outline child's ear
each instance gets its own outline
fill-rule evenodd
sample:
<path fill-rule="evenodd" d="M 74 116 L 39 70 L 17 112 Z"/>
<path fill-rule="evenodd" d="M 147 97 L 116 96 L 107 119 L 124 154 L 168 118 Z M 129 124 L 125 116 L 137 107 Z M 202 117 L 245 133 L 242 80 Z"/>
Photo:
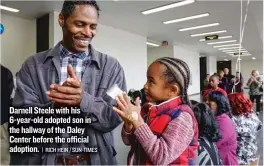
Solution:
<path fill-rule="evenodd" d="M 175 85 L 171 85 L 170 91 L 170 95 L 173 96 L 179 96 L 180 92 L 180 89 L 178 85 L 174 84 Z"/>

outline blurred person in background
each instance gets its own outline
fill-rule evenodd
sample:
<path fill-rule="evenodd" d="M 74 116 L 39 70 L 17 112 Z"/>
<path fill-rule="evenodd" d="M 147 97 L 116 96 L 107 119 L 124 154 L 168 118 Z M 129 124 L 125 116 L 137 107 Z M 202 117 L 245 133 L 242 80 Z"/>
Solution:
<path fill-rule="evenodd" d="M 227 97 L 220 92 L 216 91 L 213 91 L 208 94 L 208 99 L 207 103 L 208 103 L 215 116 L 217 122 L 219 126 L 220 133 L 222 137 L 216 144 L 218 148 L 221 158 L 223 162 L 223 165 L 238 165 L 237 154 L 236 155 L 237 143 L 237 137 L 235 125 L 233 121 L 232 122 L 232 117 L 230 105 Z"/>
<path fill-rule="evenodd" d="M 10 161 L 9 144 L 9 132 L 8 128 L 9 116 L 9 108 L 11 107 L 12 101 L 11 95 L 14 88 L 13 76 L 10 70 L 7 68 L 1 65 L 1 165 L 9 165 Z"/>
<path fill-rule="evenodd" d="M 207 105 L 203 103 L 198 103 L 194 104 L 196 103 L 192 101 L 191 102 L 193 106 L 192 108 L 195 116 L 198 123 L 199 133 L 198 141 L 199 145 L 198 150 L 198 155 L 196 159 L 196 164 L 199 165 L 223 165 L 222 161 L 217 148 L 216 143 L 217 142 L 221 139 L 221 135 L 219 129 L 219 127 L 216 121 L 213 113 Z"/>
<path fill-rule="evenodd" d="M 225 76 L 224 78 L 224 71 L 220 70 L 219 72 L 218 70 L 219 82 L 218 86 L 224 90 L 227 91 L 228 85 L 228 80 Z"/>
<path fill-rule="evenodd" d="M 259 119 L 252 109 L 252 102 L 242 93 L 233 93 L 228 95 L 228 96 L 232 110 L 233 117 L 232 118 L 235 123 L 236 127 L 237 137 L 237 145 L 238 143 L 237 149 L 238 163 L 241 165 L 249 165 L 253 162 L 257 160 L 257 132 L 261 129 L 262 125 L 261 121 Z"/>
<path fill-rule="evenodd" d="M 250 100 L 254 103 L 255 100 L 256 102 L 256 114 L 259 115 L 261 107 L 261 97 L 263 93 L 263 88 L 261 92 L 262 83 L 262 80 L 257 70 L 252 70 L 251 75 L 251 76 L 248 81 L 247 84 L 248 88 L 249 86 L 249 90 Z"/>

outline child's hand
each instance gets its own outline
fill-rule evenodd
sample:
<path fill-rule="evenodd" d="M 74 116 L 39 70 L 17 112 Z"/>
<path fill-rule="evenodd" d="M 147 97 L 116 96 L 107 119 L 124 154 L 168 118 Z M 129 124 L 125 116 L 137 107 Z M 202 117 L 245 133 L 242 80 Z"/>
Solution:
<path fill-rule="evenodd" d="M 128 94 L 122 94 L 124 95 L 119 95 L 116 99 L 118 107 L 118 108 L 115 107 L 113 108 L 115 112 L 117 112 L 123 120 L 127 123 L 132 123 L 134 127 L 135 125 L 133 124 L 138 124 L 137 121 L 142 121 L 142 118 L 140 114 L 141 109 L 140 102 L 139 98 L 137 98 L 134 105 L 130 102 L 130 98 L 126 95 Z M 137 114 L 137 118 L 131 114 Z"/>

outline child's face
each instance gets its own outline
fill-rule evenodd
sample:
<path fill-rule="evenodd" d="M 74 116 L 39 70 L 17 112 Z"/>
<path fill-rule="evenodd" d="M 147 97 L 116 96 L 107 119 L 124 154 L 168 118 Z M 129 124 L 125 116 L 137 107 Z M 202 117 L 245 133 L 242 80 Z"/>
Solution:
<path fill-rule="evenodd" d="M 219 80 L 215 77 L 210 77 L 209 82 L 211 87 L 215 89 L 218 88 Z"/>
<path fill-rule="evenodd" d="M 149 66 L 147 73 L 147 81 L 144 86 L 144 89 L 147 101 L 152 102 L 156 102 L 165 101 L 171 98 L 173 93 L 171 93 L 171 87 L 167 85 L 167 81 L 164 75 L 166 68 L 165 66 L 159 63 L 155 62 Z"/>
<path fill-rule="evenodd" d="M 214 114 L 217 112 L 217 104 L 213 101 L 207 100 L 207 102 L 206 102 L 209 106 L 211 110 L 212 110 Z"/>

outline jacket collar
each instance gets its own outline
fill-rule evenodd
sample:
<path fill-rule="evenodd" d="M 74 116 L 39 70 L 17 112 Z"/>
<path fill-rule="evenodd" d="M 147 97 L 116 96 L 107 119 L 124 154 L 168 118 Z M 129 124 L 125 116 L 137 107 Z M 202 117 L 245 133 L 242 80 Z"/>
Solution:
<path fill-rule="evenodd" d="M 91 57 L 91 61 L 95 63 L 100 70 L 102 65 L 100 62 L 100 61 L 99 57 L 101 53 L 95 50 L 91 45 L 90 43 L 89 47 L 90 53 L 89 53 Z M 50 49 L 49 51 L 48 49 L 46 56 L 44 60 L 44 63 L 48 60 L 46 59 L 53 58 L 56 56 L 60 56 L 60 41 L 55 47 Z"/>

